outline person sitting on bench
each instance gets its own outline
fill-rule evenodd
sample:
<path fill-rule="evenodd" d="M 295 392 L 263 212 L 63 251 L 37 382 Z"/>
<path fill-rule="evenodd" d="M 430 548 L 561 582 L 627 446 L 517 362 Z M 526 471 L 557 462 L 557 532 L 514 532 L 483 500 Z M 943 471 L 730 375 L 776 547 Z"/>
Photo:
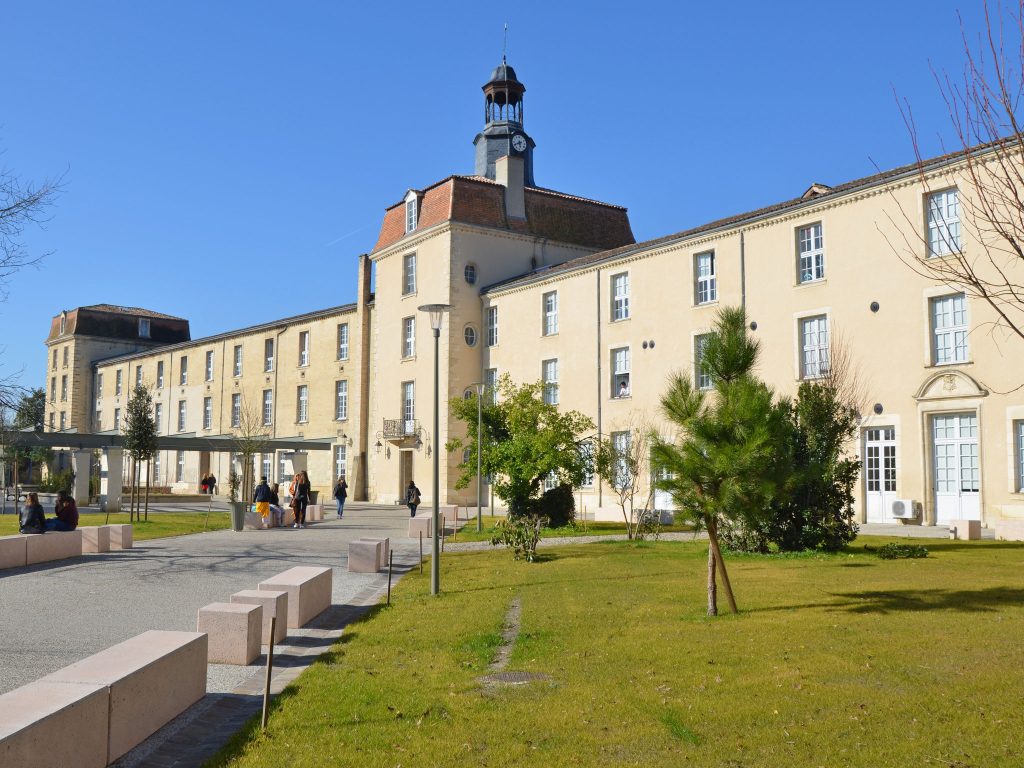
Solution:
<path fill-rule="evenodd" d="M 65 532 L 76 530 L 79 520 L 79 513 L 74 499 L 65 490 L 57 493 L 57 499 L 55 503 L 55 517 L 46 520 L 46 530 L 51 531 Z"/>
<path fill-rule="evenodd" d="M 46 523 L 43 508 L 39 502 L 37 493 L 31 492 L 27 494 L 26 501 L 21 511 L 19 523 L 19 531 L 23 534 L 43 534 L 46 530 Z"/>

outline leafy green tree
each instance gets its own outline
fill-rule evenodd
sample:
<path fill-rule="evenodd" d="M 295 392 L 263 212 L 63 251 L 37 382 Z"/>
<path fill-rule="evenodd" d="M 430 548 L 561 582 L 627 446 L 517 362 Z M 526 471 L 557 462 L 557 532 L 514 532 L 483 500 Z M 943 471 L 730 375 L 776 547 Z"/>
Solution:
<path fill-rule="evenodd" d="M 557 406 L 544 402 L 542 382 L 515 385 L 508 375 L 503 375 L 497 384 L 497 393 L 484 392 L 481 413 L 483 440 L 482 451 L 477 433 L 477 395 L 452 401 L 450 408 L 455 417 L 466 424 L 468 437 L 451 439 L 446 446 L 449 451 L 469 450 L 459 467 L 460 473 L 455 488 L 466 488 L 476 475 L 476 451 L 481 450 L 481 472 L 495 478 L 494 492 L 508 504 L 510 517 L 530 515 L 538 502 L 546 479 L 553 476 L 561 484 L 577 487 L 581 485 L 589 468 L 587 459 L 580 447 L 583 434 L 595 428 L 590 418 L 576 411 L 561 412 Z"/>
<path fill-rule="evenodd" d="M 702 366 L 712 376 L 713 392 L 699 390 L 687 374 L 675 374 L 661 401 L 663 413 L 677 427 L 678 435 L 671 441 L 652 434 L 652 457 L 659 476 L 657 487 L 671 494 L 679 512 L 709 534 L 708 591 L 708 616 L 718 615 L 716 572 L 720 575 L 732 612 L 738 611 L 719 543 L 719 529 L 722 522 L 758 523 L 771 513 L 771 502 L 784 492 L 793 462 L 788 439 L 788 400 L 777 401 L 771 388 L 753 375 L 760 345 L 746 334 L 746 318 L 742 308 L 724 308 L 719 312 L 714 329 L 703 349 Z"/>
<path fill-rule="evenodd" d="M 138 511 L 141 464 L 149 461 L 155 456 L 157 448 L 157 433 L 153 410 L 152 395 L 145 386 L 137 385 L 133 391 L 127 404 L 123 427 L 124 449 L 133 461 L 132 483 L 134 504 L 130 510 L 130 519 L 134 519 Z M 148 504 L 148 484 L 147 486 L 147 506 Z"/>
<path fill-rule="evenodd" d="M 10 444 L 14 432 L 29 429 L 37 431 L 43 431 L 45 415 L 45 389 L 35 388 L 23 394 L 13 410 L 13 415 L 8 419 L 5 414 L 0 430 L 3 434 L 2 438 L 4 459 L 13 465 L 18 462 L 19 474 L 23 470 L 27 473 L 30 463 L 36 466 L 41 466 L 49 462 L 53 456 L 53 450 L 47 447 L 39 446 L 26 450 L 17 448 Z M 21 482 L 31 482 L 31 478 L 25 479 L 27 475 L 21 475 Z"/>

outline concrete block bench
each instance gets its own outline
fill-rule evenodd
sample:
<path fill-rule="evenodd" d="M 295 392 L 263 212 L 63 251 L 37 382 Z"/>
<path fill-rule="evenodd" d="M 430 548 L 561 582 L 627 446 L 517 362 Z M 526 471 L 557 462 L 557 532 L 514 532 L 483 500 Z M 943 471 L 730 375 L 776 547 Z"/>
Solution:
<path fill-rule="evenodd" d="M 453 525 L 457 524 L 458 520 L 458 506 L 452 505 L 441 505 L 439 508 L 439 519 L 445 524 L 449 523 Z M 432 509 L 430 512 L 432 516 Z"/>
<path fill-rule="evenodd" d="M 274 591 L 245 590 L 231 594 L 230 603 L 258 605 L 262 606 L 262 618 L 261 641 L 265 646 L 270 644 L 271 619 L 276 616 L 277 620 L 275 631 L 274 644 L 279 643 L 285 640 L 287 633 L 288 593 L 284 591 Z"/>
<path fill-rule="evenodd" d="M 105 553 L 110 551 L 110 536 L 111 532 L 109 528 L 105 526 L 85 526 L 80 529 L 82 537 L 82 553 Z"/>
<path fill-rule="evenodd" d="M 317 504 L 311 504 L 307 506 L 306 513 L 306 521 L 324 521 L 324 509 L 323 505 Z"/>
<path fill-rule="evenodd" d="M 350 542 L 348 550 L 348 571 L 359 573 L 375 573 L 379 571 L 383 545 L 381 540 L 374 540 L 358 539 Z"/>
<path fill-rule="evenodd" d="M 204 696 L 206 691 L 207 653 L 207 635 L 199 633 L 150 630 L 42 678 L 39 683 L 71 683 L 103 686 L 108 689 L 109 723 L 106 762 L 113 762 Z M 78 765 L 75 760 L 65 763 L 56 762 L 51 765 Z"/>
<path fill-rule="evenodd" d="M 44 534 L 26 535 L 26 564 L 29 565 L 81 556 L 82 552 L 82 534 L 80 530 L 66 532 L 48 532 Z"/>
<path fill-rule="evenodd" d="M 1024 541 L 1024 519 L 1003 519 L 995 522 L 995 537 L 997 540 L 1020 541 Z"/>
<path fill-rule="evenodd" d="M 381 543 L 377 565 L 379 570 L 385 568 L 389 562 L 390 552 L 390 539 L 387 537 L 361 537 L 356 541 L 376 543 Z"/>
<path fill-rule="evenodd" d="M 272 515 L 268 515 L 266 519 L 256 512 L 251 510 L 244 513 L 243 530 L 263 530 L 269 528 L 272 523 Z"/>
<path fill-rule="evenodd" d="M 213 663 L 248 665 L 258 657 L 260 652 L 263 618 L 263 609 L 261 604 L 215 602 L 200 608 L 198 612 L 197 631 L 208 635 L 208 662 Z"/>
<path fill-rule="evenodd" d="M 108 524 L 110 525 L 101 526 L 110 530 L 110 550 L 124 550 L 133 548 L 133 526 L 130 524 Z"/>
<path fill-rule="evenodd" d="M 0 696 L 0 765 L 23 768 L 51 768 L 55 766 L 80 766 L 84 768 L 102 768 L 108 764 L 109 693 L 106 685 L 92 683 L 72 683 L 36 681 Z"/>
<path fill-rule="evenodd" d="M 949 521 L 949 526 L 951 537 L 958 540 L 981 540 L 981 522 L 977 520 L 955 519 Z"/>
<path fill-rule="evenodd" d="M 417 539 L 421 532 L 424 538 L 430 538 L 432 534 L 432 515 L 418 515 L 409 519 L 408 537 Z"/>
<path fill-rule="evenodd" d="M 19 567 L 24 567 L 27 563 L 27 535 L 19 534 L 0 537 L 0 569 Z"/>
<path fill-rule="evenodd" d="M 288 628 L 300 628 L 328 608 L 331 604 L 333 571 L 329 567 L 297 566 L 268 579 L 258 585 L 258 591 L 284 591 L 288 593 Z"/>

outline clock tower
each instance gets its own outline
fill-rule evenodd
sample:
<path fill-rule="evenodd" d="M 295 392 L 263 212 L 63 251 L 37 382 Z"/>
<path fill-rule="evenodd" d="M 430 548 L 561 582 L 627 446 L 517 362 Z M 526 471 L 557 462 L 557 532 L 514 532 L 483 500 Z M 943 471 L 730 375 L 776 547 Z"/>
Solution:
<path fill-rule="evenodd" d="M 485 98 L 485 129 L 475 137 L 476 157 L 475 174 L 494 180 L 496 176 L 495 164 L 498 158 L 505 156 L 521 157 L 524 162 L 524 184 L 529 187 L 535 186 L 533 175 L 533 150 L 536 144 L 525 132 L 523 126 L 523 95 L 526 87 L 517 79 L 514 69 L 508 65 L 503 57 L 502 63 L 493 72 L 489 80 L 483 87 Z"/>

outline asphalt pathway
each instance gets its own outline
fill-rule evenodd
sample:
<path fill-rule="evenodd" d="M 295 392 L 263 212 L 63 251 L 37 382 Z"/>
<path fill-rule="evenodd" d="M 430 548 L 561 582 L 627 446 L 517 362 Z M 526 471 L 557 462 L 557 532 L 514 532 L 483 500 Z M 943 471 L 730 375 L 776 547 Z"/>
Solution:
<path fill-rule="evenodd" d="M 0 694 L 13 689 L 149 629 L 195 631 L 198 608 L 215 601 L 227 601 L 233 592 L 255 588 L 260 581 L 296 565 L 330 566 L 334 568 L 332 605 L 341 607 L 358 601 L 356 597 L 380 581 L 380 575 L 347 573 L 347 542 L 366 535 L 391 537 L 396 561 L 416 561 L 419 546 L 406 537 L 408 517 L 405 507 L 353 505 L 346 510 L 344 521 L 329 519 L 302 529 L 275 529 L 264 531 L 223 531 L 138 542 L 133 550 L 81 556 L 76 559 L 0 571 Z M 221 671 L 223 681 L 211 666 L 210 690 L 231 690 L 235 681 L 230 669 Z"/>

